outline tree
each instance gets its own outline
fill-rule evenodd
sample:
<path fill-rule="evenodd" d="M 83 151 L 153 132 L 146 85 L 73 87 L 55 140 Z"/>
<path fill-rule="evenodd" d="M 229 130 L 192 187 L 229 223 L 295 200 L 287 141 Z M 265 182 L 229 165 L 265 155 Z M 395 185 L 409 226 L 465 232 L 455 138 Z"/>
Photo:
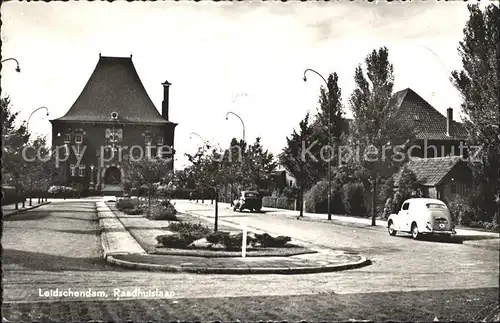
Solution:
<path fill-rule="evenodd" d="M 452 72 L 451 80 L 462 96 L 461 110 L 465 116 L 463 120 L 468 133 L 469 140 L 472 145 L 478 145 L 482 147 L 479 157 L 480 163 L 473 164 L 479 176 L 483 210 L 491 221 L 498 214 L 499 200 L 499 184 L 498 177 L 500 158 L 499 111 L 500 102 L 498 94 L 500 90 L 498 70 L 500 60 L 499 33 L 500 9 L 491 3 L 483 12 L 478 5 L 468 5 L 469 18 L 463 30 L 463 39 L 459 44 L 458 52 L 462 60 L 463 70 Z"/>
<path fill-rule="evenodd" d="M 123 163 L 124 179 L 130 182 L 131 186 L 138 188 L 143 187 L 147 187 L 148 203 L 148 216 L 151 212 L 151 201 L 153 196 L 162 185 L 168 185 L 172 180 L 172 172 L 169 168 L 170 160 L 159 157 L 145 157 L 138 159 L 125 157 Z"/>
<path fill-rule="evenodd" d="M 255 141 L 253 145 L 249 146 L 247 152 L 244 156 L 243 168 L 244 180 L 247 185 L 252 186 L 258 190 L 265 188 L 277 166 L 273 154 L 263 148 L 259 136 Z"/>
<path fill-rule="evenodd" d="M 233 193 L 237 190 L 241 189 L 246 184 L 244 183 L 245 177 L 243 165 L 243 161 L 247 153 L 247 144 L 242 140 L 238 141 L 237 139 L 233 138 L 231 141 L 229 149 L 225 150 L 223 159 L 222 164 L 222 168 L 227 174 L 227 182 L 230 187 L 230 201 L 232 205 L 233 199 Z"/>
<path fill-rule="evenodd" d="M 358 148 L 363 154 L 360 158 L 361 164 L 370 172 L 370 181 L 372 192 L 372 201 L 371 205 L 372 225 L 375 226 L 377 187 L 380 178 L 390 176 L 403 160 L 399 160 L 397 151 L 393 148 L 400 146 L 400 151 L 406 149 L 403 145 L 412 142 L 413 132 L 401 126 L 398 120 L 398 112 L 395 105 L 390 102 L 394 85 L 393 67 L 389 60 L 388 48 L 384 47 L 373 51 L 365 58 L 366 68 L 366 77 L 361 64 L 356 68 L 354 77 L 355 81 L 355 87 L 349 101 L 354 117 L 353 127 L 350 131 L 351 148 Z"/>
<path fill-rule="evenodd" d="M 311 162 L 303 152 L 303 147 L 308 147 L 311 145 L 313 137 L 313 129 L 310 124 L 309 117 L 309 113 L 307 113 L 304 119 L 299 124 L 299 132 L 294 130 L 290 137 L 286 137 L 287 144 L 282 153 L 278 156 L 280 164 L 290 173 L 296 178 L 299 186 L 300 212 L 299 216 L 303 217 L 304 193 L 305 189 L 311 187 L 314 181 L 314 177 L 310 172 L 308 166 Z"/>
<path fill-rule="evenodd" d="M 47 191 L 50 185 L 51 178 L 55 168 L 54 160 L 50 156 L 50 150 L 46 143 L 45 137 L 37 137 L 30 145 L 29 149 L 25 150 L 25 155 L 27 164 L 25 170 L 29 174 L 26 178 L 26 186 L 30 193 L 30 197 L 29 204 L 32 205 L 32 196 L 36 193 L 39 197 L 39 201 L 41 193 Z"/>
<path fill-rule="evenodd" d="M 328 159 L 332 161 L 338 160 L 337 155 L 338 149 L 336 149 L 341 142 L 342 136 L 345 131 L 345 125 L 344 112 L 341 95 L 341 90 L 338 84 L 338 77 L 337 72 L 329 75 L 327 82 L 327 90 L 323 87 L 320 88 L 319 108 L 312 125 L 313 131 L 313 141 L 317 143 L 311 150 L 313 155 L 318 159 L 318 163 L 309 163 L 310 172 L 318 181 L 324 178 L 327 174 L 329 164 Z M 330 147 L 327 152 L 326 156 L 321 151 L 325 147 Z"/>
<path fill-rule="evenodd" d="M 188 168 L 190 176 L 194 179 L 194 182 L 196 191 L 201 190 L 202 200 L 204 203 L 204 192 L 209 185 L 209 179 L 210 175 L 206 173 L 205 165 L 207 161 L 207 155 L 206 151 L 212 147 L 209 143 L 204 143 L 203 147 L 200 147 L 197 152 L 193 155 L 185 153 L 185 155 L 191 163 L 190 167 Z"/>
<path fill-rule="evenodd" d="M 26 172 L 27 164 L 22 155 L 23 149 L 28 142 L 30 137 L 24 121 L 18 127 L 16 124 L 16 120 L 18 116 L 19 112 L 12 113 L 11 104 L 10 98 L 6 97 L 0 99 L 0 103 L 2 111 L 1 120 L 2 118 L 2 137 L 3 141 L 2 162 L 3 167 L 2 171 L 4 178 L 4 182 L 14 186 L 16 191 L 16 203 L 15 208 L 18 209 L 18 203 L 17 201 L 22 191 L 23 195 L 26 188 L 26 180 L 28 173 Z"/>

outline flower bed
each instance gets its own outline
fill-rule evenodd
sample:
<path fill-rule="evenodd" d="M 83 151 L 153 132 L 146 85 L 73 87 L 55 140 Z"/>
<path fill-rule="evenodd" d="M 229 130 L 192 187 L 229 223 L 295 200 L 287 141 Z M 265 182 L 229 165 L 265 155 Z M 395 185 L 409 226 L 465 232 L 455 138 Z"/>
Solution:
<path fill-rule="evenodd" d="M 243 233 L 233 233 L 225 231 L 220 231 L 214 232 L 204 225 L 187 222 L 182 222 L 178 223 L 171 223 L 166 229 L 172 233 L 157 236 L 158 245 L 153 253 L 158 254 L 210 257 L 240 257 L 243 237 Z M 292 238 L 283 236 L 274 237 L 265 233 L 263 234 L 247 234 L 247 256 L 252 257 L 275 256 L 289 256 L 316 252 L 306 248 L 291 244 L 289 244 Z"/>

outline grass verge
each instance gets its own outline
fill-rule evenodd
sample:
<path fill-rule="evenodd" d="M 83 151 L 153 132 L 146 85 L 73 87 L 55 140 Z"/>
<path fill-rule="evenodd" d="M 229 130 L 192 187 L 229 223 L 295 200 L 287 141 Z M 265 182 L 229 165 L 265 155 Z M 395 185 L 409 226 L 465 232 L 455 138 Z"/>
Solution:
<path fill-rule="evenodd" d="M 210 250 L 202 249 L 178 249 L 157 247 L 155 251 L 151 252 L 151 254 L 177 255 L 212 258 L 227 257 L 241 257 L 241 251 Z M 278 248 L 256 248 L 252 250 L 247 250 L 246 255 L 248 257 L 284 257 L 305 254 L 317 253 L 314 251 L 303 247 L 292 245 L 287 245 L 289 246 Z"/>

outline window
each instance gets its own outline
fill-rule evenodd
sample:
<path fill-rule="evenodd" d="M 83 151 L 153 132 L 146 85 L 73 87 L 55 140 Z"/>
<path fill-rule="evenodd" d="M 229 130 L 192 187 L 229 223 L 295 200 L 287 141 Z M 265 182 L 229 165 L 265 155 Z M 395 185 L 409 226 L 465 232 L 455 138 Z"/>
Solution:
<path fill-rule="evenodd" d="M 108 127 L 105 131 L 105 138 L 108 139 L 112 136 L 112 130 L 109 128 Z"/>
<path fill-rule="evenodd" d="M 73 164 L 71 164 L 70 167 L 71 172 L 71 176 L 76 176 L 76 166 Z"/>
<path fill-rule="evenodd" d="M 451 189 L 451 193 L 453 194 L 457 194 L 457 185 L 456 183 L 452 183 L 450 189 Z"/>
<path fill-rule="evenodd" d="M 76 134 L 75 137 L 75 143 L 82 143 L 83 141 L 83 135 L 81 134 Z"/>
<path fill-rule="evenodd" d="M 409 203 L 404 203 L 403 208 L 402 206 L 402 210 L 408 210 L 409 208 Z"/>
<path fill-rule="evenodd" d="M 123 129 L 120 129 L 116 130 L 116 139 L 122 139 L 123 137 Z"/>
<path fill-rule="evenodd" d="M 84 177 L 85 175 L 85 165 L 80 165 L 79 168 L 79 175 L 80 177 Z"/>
<path fill-rule="evenodd" d="M 145 141 L 146 145 L 150 145 L 151 143 L 151 136 L 149 135 L 145 135 Z"/>
<path fill-rule="evenodd" d="M 428 208 L 445 208 L 447 207 L 443 204 L 433 203 L 427 203 L 426 206 Z"/>
<path fill-rule="evenodd" d="M 64 137 L 64 141 L 65 143 L 69 143 L 71 140 L 71 134 L 65 134 Z"/>
<path fill-rule="evenodd" d="M 163 137 L 161 136 L 157 138 L 157 145 L 161 145 L 159 146 L 163 145 Z"/>

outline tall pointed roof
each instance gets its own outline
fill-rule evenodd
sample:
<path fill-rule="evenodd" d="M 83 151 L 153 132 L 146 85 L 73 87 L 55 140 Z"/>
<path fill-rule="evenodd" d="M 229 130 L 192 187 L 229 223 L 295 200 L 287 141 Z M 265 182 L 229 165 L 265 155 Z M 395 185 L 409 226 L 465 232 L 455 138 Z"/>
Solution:
<path fill-rule="evenodd" d="M 53 121 L 107 122 L 110 120 L 110 116 L 112 112 L 118 113 L 118 122 L 133 123 L 165 124 L 170 123 L 161 116 L 146 91 L 133 64 L 131 57 L 108 57 L 100 56 L 98 63 L 84 88 L 81 93 L 67 113 L 62 117 Z"/>
<path fill-rule="evenodd" d="M 406 126 L 417 129 L 417 139 L 449 140 L 463 140 L 467 138 L 467 133 L 464 126 L 459 122 L 453 121 L 451 125 L 450 136 L 447 135 L 447 118 L 439 112 L 420 96 L 410 88 L 394 93 L 389 103 L 395 106 L 398 111 L 401 122 Z"/>

